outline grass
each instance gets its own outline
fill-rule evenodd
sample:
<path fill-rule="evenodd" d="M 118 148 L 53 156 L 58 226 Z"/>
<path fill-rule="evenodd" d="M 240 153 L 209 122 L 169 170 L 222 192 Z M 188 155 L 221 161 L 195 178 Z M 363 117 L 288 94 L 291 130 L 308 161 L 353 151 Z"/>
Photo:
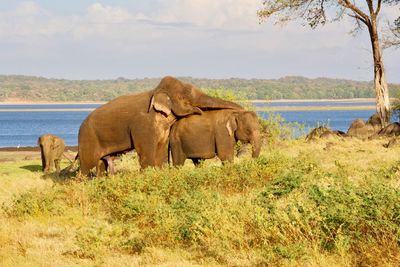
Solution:
<path fill-rule="evenodd" d="M 116 164 L 118 171 L 115 176 L 90 180 L 78 177 L 63 181 L 54 176 L 45 178 L 33 168 L 22 167 L 39 165 L 39 160 L 21 160 L 11 163 L 0 162 L 0 182 L 2 206 L 0 220 L 0 265 L 5 266 L 87 266 L 296 266 L 397 266 L 400 261 L 400 166 L 398 156 L 400 148 L 386 149 L 382 145 L 387 140 L 360 141 L 352 139 L 330 139 L 309 144 L 301 140 L 277 141 L 266 146 L 258 159 L 240 158 L 232 164 L 221 165 L 219 161 L 206 161 L 198 169 L 189 164 L 179 168 L 147 169 L 141 172 L 133 155 L 125 155 Z"/>

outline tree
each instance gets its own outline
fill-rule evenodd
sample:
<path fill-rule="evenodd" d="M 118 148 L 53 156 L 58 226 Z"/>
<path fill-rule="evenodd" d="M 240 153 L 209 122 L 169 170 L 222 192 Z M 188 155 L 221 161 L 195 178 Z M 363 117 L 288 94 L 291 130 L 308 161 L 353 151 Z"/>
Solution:
<path fill-rule="evenodd" d="M 275 16 L 278 22 L 284 22 L 299 19 L 303 19 L 313 29 L 320 25 L 324 25 L 327 21 L 337 21 L 341 19 L 346 15 L 351 17 L 355 21 L 356 25 L 355 31 L 361 30 L 363 27 L 367 27 L 371 42 L 374 65 L 374 84 L 376 96 L 376 108 L 382 122 L 382 127 L 386 126 L 390 119 L 390 108 L 388 87 L 385 77 L 385 73 L 380 42 L 378 34 L 378 17 L 383 4 L 390 5 L 396 5 L 400 3 L 400 0 L 307 0 L 263 0 L 262 7 L 257 13 L 258 17 L 262 20 Z M 395 25 L 399 28 L 400 21 L 397 19 Z M 331 20 L 327 17 L 333 13 L 335 13 Z"/>
<path fill-rule="evenodd" d="M 400 15 L 399 18 L 396 19 L 393 26 L 391 27 L 391 31 L 393 36 L 391 46 L 400 47 Z"/>

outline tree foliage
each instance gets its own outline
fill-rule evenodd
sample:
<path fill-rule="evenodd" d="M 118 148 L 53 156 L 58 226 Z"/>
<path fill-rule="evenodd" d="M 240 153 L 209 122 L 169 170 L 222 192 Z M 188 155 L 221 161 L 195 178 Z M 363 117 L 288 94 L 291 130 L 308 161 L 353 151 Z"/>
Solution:
<path fill-rule="evenodd" d="M 235 78 L 229 79 L 197 79 L 189 77 L 184 77 L 178 78 L 184 81 L 195 85 L 204 90 L 210 89 L 225 95 L 227 90 L 242 99 L 321 99 L 328 98 L 332 99 L 351 98 L 369 98 L 374 97 L 372 89 L 373 82 L 366 82 L 347 80 L 323 78 L 311 79 L 295 76 L 290 76 L 278 79 L 239 79 Z M 0 76 L 0 101 L 17 101 L 21 100 L 28 101 L 107 101 L 121 95 L 135 93 L 152 89 L 159 83 L 160 79 L 156 78 L 134 79 L 133 80 L 120 78 L 115 80 L 75 80 L 49 79 L 37 77 L 21 76 Z M 400 84 L 392 84 L 391 89 L 392 96 L 396 96 L 400 95 Z"/>
<path fill-rule="evenodd" d="M 400 0 L 367 0 L 363 1 L 347 0 L 264 0 L 262 9 L 258 11 L 258 15 L 262 20 L 273 16 L 277 18 L 277 22 L 285 22 L 291 20 L 301 19 L 307 23 L 311 28 L 315 28 L 319 25 L 323 25 L 327 22 L 340 20 L 346 15 L 354 19 L 355 25 L 354 31 L 356 32 L 365 26 L 367 27 L 371 43 L 374 67 L 373 71 L 374 77 L 374 87 L 376 98 L 376 108 L 382 123 L 381 127 L 385 127 L 390 121 L 390 109 L 389 92 L 385 76 L 385 70 L 382 56 L 380 38 L 379 40 L 378 16 L 382 8 L 382 4 L 389 5 L 396 5 L 400 3 Z"/>
<path fill-rule="evenodd" d="M 362 1 L 340 0 L 264 0 L 261 8 L 257 13 L 260 19 L 264 20 L 270 17 L 274 16 L 278 23 L 283 23 L 291 20 L 300 19 L 304 20 L 311 28 L 315 28 L 328 22 L 338 21 L 347 15 L 355 19 L 357 28 L 363 26 L 359 23 L 368 23 L 369 19 L 369 15 L 378 15 L 381 9 L 383 3 L 392 6 L 400 4 L 400 0 L 368 0 Z M 400 16 L 395 24 L 399 28 Z"/>

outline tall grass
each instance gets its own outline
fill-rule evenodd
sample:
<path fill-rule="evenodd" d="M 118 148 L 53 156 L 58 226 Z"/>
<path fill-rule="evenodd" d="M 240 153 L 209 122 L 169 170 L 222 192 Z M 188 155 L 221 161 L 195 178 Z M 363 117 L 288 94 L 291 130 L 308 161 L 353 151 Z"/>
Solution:
<path fill-rule="evenodd" d="M 74 231 L 74 248 L 64 252 L 71 257 L 95 260 L 104 257 L 109 251 L 139 255 L 155 247 L 175 251 L 185 251 L 186 260 L 199 263 L 206 262 L 232 266 L 303 264 L 322 257 L 334 257 L 352 265 L 370 265 L 395 264 L 399 262 L 400 215 L 400 191 L 396 182 L 399 178 L 396 169 L 397 164 L 369 172 L 357 183 L 353 183 L 343 171 L 327 171 L 321 166 L 318 159 L 308 154 L 293 158 L 276 151 L 265 152 L 256 160 L 245 159 L 237 163 L 220 166 L 206 163 L 199 168 L 185 166 L 181 168 L 149 169 L 142 171 L 122 172 L 113 177 L 90 180 L 70 180 L 45 190 L 33 190 L 16 197 L 10 205 L 2 207 L 9 217 L 20 219 L 54 217 L 64 217 L 79 213 L 86 222 Z"/>

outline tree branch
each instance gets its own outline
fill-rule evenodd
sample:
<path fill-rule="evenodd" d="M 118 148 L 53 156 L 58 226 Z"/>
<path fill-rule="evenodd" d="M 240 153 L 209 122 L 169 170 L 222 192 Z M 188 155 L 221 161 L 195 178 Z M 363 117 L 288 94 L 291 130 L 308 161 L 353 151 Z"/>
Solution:
<path fill-rule="evenodd" d="M 366 0 L 368 7 L 368 8 L 370 12 L 371 17 L 374 16 L 375 16 L 375 14 L 373 6 L 373 0 Z"/>
<path fill-rule="evenodd" d="M 353 14 L 348 14 L 349 16 L 355 18 L 355 19 L 360 21 L 362 22 L 367 26 L 368 26 L 368 22 L 363 18 L 357 14 L 355 13 Z"/>
<path fill-rule="evenodd" d="M 367 22 L 369 22 L 369 16 L 366 14 L 356 6 L 348 0 L 344 0 L 340 1 L 344 7 L 351 9 L 354 13 L 361 17 Z"/>
<path fill-rule="evenodd" d="M 375 12 L 375 16 L 377 16 L 379 14 L 381 7 L 382 0 L 378 0 L 378 3 L 377 8 Z"/>

